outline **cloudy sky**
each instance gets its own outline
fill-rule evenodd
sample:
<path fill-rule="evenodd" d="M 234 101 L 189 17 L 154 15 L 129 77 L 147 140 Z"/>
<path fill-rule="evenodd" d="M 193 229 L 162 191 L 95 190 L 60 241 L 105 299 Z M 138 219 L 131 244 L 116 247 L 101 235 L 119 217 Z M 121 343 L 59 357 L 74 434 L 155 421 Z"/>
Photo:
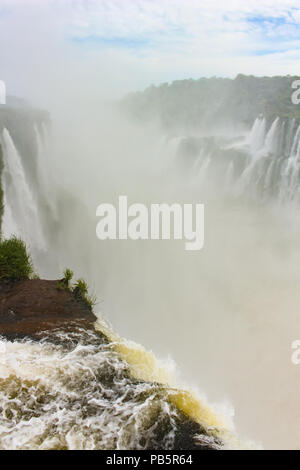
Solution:
<path fill-rule="evenodd" d="M 94 71 L 101 75 L 105 83 L 113 88 L 118 86 L 121 92 L 136 89 L 141 89 L 151 84 L 186 78 L 196 78 L 202 76 L 234 76 L 238 73 L 261 75 L 290 74 L 300 75 L 300 0 L 221 0 L 25 0 L 0 0 L 0 39 L 2 46 L 0 50 L 0 75 L 10 82 L 12 89 L 16 90 L 21 83 L 15 78 L 23 71 L 25 81 L 32 71 L 41 74 L 41 63 L 45 71 L 50 63 L 47 74 L 56 73 L 71 62 L 94 64 Z"/>

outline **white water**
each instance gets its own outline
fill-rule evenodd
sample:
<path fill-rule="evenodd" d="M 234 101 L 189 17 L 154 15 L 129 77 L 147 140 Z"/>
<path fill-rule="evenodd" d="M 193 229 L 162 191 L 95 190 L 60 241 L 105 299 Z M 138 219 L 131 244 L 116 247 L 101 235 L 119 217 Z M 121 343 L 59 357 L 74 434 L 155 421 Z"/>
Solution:
<path fill-rule="evenodd" d="M 279 118 L 276 118 L 266 136 L 264 144 L 264 153 L 267 154 L 272 153 L 270 154 L 275 154 L 278 149 L 279 139 L 280 136 L 279 131 L 280 122 Z"/>
<path fill-rule="evenodd" d="M 2 413 L 0 424 L 0 449 L 29 449 L 33 450 L 58 449 L 98 450 L 105 449 L 141 449 L 146 447 L 152 436 L 151 426 L 160 426 L 165 417 L 169 416 L 170 428 L 163 444 L 172 447 L 176 426 L 175 422 L 176 412 L 166 400 L 161 400 L 155 385 L 147 384 L 134 385 L 124 377 L 126 366 L 107 346 L 97 347 L 92 344 L 84 346 L 80 345 L 72 351 L 66 351 L 60 347 L 30 343 L 10 343 L 2 340 L 0 358 L 0 406 Z"/>
<path fill-rule="evenodd" d="M 21 159 L 8 130 L 4 129 L 2 137 L 4 166 L 2 182 L 5 197 L 4 204 L 3 229 L 3 233 L 6 238 L 12 235 L 20 236 L 29 246 L 41 250 L 45 250 L 46 246 L 36 203 L 26 178 L 23 165 Z"/>
<path fill-rule="evenodd" d="M 51 165 L 50 163 L 51 159 L 50 136 L 47 127 L 43 121 L 39 126 L 36 123 L 34 126 L 34 134 L 36 139 L 37 147 L 37 169 L 39 190 L 46 200 L 54 216 L 58 215 L 57 214 L 57 206 L 56 193 L 54 190 L 54 178 Z"/>
<path fill-rule="evenodd" d="M 54 345 L 50 343 L 18 342 L 13 343 L 0 339 L 0 449 L 5 450 L 17 449 L 44 450 L 50 449 L 89 450 L 114 449 L 118 450 L 161 449 L 173 449 L 182 419 L 179 409 L 182 408 L 202 424 L 208 435 L 195 434 L 195 440 L 214 443 L 214 436 L 225 439 L 225 446 L 241 448 L 241 444 L 230 434 L 222 430 L 222 422 L 205 404 L 199 402 L 189 394 L 167 386 L 160 386 L 155 383 L 132 380 L 128 375 L 128 365 L 113 348 L 119 343 L 101 344 L 95 334 L 78 330 L 71 335 L 58 333 L 56 338 L 73 341 L 76 335 L 82 340 L 71 348 Z M 140 359 L 134 363 L 135 371 L 144 376 L 143 369 L 152 358 L 135 345 L 135 355 L 140 354 Z M 127 353 L 132 355 L 133 347 L 125 344 L 118 346 L 126 349 Z M 151 372 L 155 381 L 155 361 Z M 219 433 L 212 428 L 219 427 Z"/>
<path fill-rule="evenodd" d="M 266 136 L 266 122 L 265 118 L 261 117 L 260 117 L 255 120 L 249 137 L 249 143 L 252 153 L 256 152 L 262 148 L 264 144 Z"/>
<path fill-rule="evenodd" d="M 237 161 L 229 159 L 228 165 L 224 167 L 225 177 L 222 186 L 225 192 L 239 198 L 243 197 L 256 201 L 277 201 L 281 203 L 298 205 L 300 201 L 299 181 L 300 175 L 300 127 L 295 128 L 295 120 L 290 120 L 288 124 L 276 117 L 268 131 L 265 118 L 259 117 L 255 121 L 249 134 L 245 136 L 243 141 L 238 140 L 237 142 L 224 147 L 228 150 L 243 152 L 246 157 L 246 163 L 241 173 L 234 177 Z M 214 154 L 200 152 L 197 165 L 200 169 L 198 176 L 199 187 L 206 181 L 214 181 Z M 207 168 L 209 160 L 211 171 Z"/>

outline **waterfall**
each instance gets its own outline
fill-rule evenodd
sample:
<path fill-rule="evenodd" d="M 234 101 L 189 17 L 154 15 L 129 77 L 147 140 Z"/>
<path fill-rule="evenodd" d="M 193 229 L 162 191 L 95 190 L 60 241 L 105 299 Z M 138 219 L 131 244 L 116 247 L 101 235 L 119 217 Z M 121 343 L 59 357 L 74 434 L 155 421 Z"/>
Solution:
<path fill-rule="evenodd" d="M 300 126 L 294 118 L 286 119 L 276 117 L 268 128 L 266 117 L 258 116 L 255 120 L 250 131 L 244 136 L 234 139 L 229 139 L 224 135 L 221 142 L 218 137 L 209 137 L 211 144 L 207 145 L 207 137 L 192 140 L 193 146 L 197 142 L 194 160 L 191 165 L 191 171 L 199 187 L 206 181 L 213 179 L 215 175 L 223 175 L 220 189 L 238 198 L 244 197 L 261 201 L 276 200 L 281 203 L 300 202 Z M 186 158 L 183 150 L 181 155 L 179 151 L 180 161 L 191 161 L 190 155 Z M 185 141 L 189 140 L 185 137 Z"/>
<path fill-rule="evenodd" d="M 287 127 L 287 129 L 285 141 L 284 154 L 287 158 L 290 155 L 294 139 L 295 133 L 296 120 L 293 117 L 291 120 L 290 118 Z"/>
<path fill-rule="evenodd" d="M 265 198 L 273 197 L 277 198 L 280 202 L 291 201 L 297 199 L 299 195 L 298 187 L 300 170 L 300 126 L 297 127 L 294 118 L 288 121 L 281 121 L 278 116 L 273 122 L 266 136 L 262 147 L 256 154 L 251 153 L 250 163 L 246 168 L 238 184 L 244 183 L 245 179 L 255 195 L 261 197 L 263 193 Z M 245 184 L 243 184 L 243 191 L 247 189 Z M 257 129 L 257 124 L 252 127 Z M 252 129 L 251 135 L 254 134 Z"/>
<path fill-rule="evenodd" d="M 210 167 L 211 157 L 209 156 L 207 156 L 205 160 L 203 162 L 199 170 L 198 175 L 199 180 L 200 184 L 206 183 L 205 182 L 207 176 L 209 165 Z"/>
<path fill-rule="evenodd" d="M 234 180 L 234 166 L 232 161 L 231 161 L 228 166 L 227 170 L 225 174 L 225 182 L 226 186 L 227 186 L 231 185 Z"/>
<path fill-rule="evenodd" d="M 261 117 L 260 117 L 255 120 L 249 138 L 249 145 L 251 149 L 252 153 L 257 151 L 263 147 L 265 141 L 266 127 L 266 122 L 265 118 Z"/>
<path fill-rule="evenodd" d="M 2 178 L 2 185 L 4 192 L 4 206 L 3 225 L 2 229 L 4 237 L 9 237 L 12 235 L 16 235 L 20 237 L 30 246 L 38 250 L 46 250 L 46 245 L 36 203 L 29 185 L 26 178 L 21 158 L 19 153 L 8 130 L 4 128 L 1 141 L 3 149 L 3 160 L 4 166 Z"/>
<path fill-rule="evenodd" d="M 274 153 L 278 149 L 279 133 L 278 131 L 279 127 L 280 121 L 279 117 L 277 117 L 272 124 L 270 129 L 267 134 L 265 141 L 264 147 L 265 153 Z"/>
<path fill-rule="evenodd" d="M 56 209 L 55 193 L 53 190 L 54 185 L 53 184 L 54 178 L 52 174 L 52 170 L 49 164 L 50 154 L 48 132 L 47 126 L 43 122 L 39 124 L 34 124 L 34 131 L 36 139 L 37 147 L 37 169 L 39 192 L 46 200 L 55 218 L 57 216 Z"/>

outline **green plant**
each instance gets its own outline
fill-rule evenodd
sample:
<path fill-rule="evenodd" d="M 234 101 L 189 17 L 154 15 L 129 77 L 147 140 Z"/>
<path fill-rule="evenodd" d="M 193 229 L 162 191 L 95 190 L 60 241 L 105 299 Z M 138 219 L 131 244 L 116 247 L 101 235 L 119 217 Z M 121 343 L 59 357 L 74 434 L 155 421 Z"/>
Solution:
<path fill-rule="evenodd" d="M 68 287 L 70 287 L 70 283 L 73 277 L 73 271 L 72 271 L 68 268 L 66 268 L 64 272 L 64 276 L 63 280 Z"/>
<path fill-rule="evenodd" d="M 64 281 L 60 280 L 57 282 L 57 289 L 60 290 L 66 290 L 66 285 L 62 282 Z"/>
<path fill-rule="evenodd" d="M 86 302 L 89 308 L 92 309 L 95 305 L 97 301 L 97 299 L 95 295 L 87 295 L 85 299 Z"/>
<path fill-rule="evenodd" d="M 0 280 L 14 281 L 17 280 L 25 280 L 30 278 L 34 273 L 32 264 L 30 256 L 27 251 L 26 244 L 21 240 L 14 236 L 9 239 L 0 242 Z"/>
<path fill-rule="evenodd" d="M 1 144 L 0 147 L 0 232 L 2 232 L 2 222 L 4 210 L 4 193 L 1 180 L 1 177 L 3 169 L 3 154 Z"/>
<path fill-rule="evenodd" d="M 58 289 L 70 289 L 70 283 L 73 277 L 73 271 L 72 271 L 68 268 L 66 268 L 64 272 L 64 277 L 60 280 L 58 282 Z"/>
<path fill-rule="evenodd" d="M 93 296 L 88 295 L 88 288 L 87 283 L 82 279 L 78 279 L 80 280 L 77 280 L 72 290 L 73 294 L 77 300 L 84 302 L 91 310 L 96 301 L 95 297 Z"/>
<path fill-rule="evenodd" d="M 74 294 L 76 298 L 81 299 L 81 300 L 85 298 L 88 292 L 88 287 L 86 283 L 83 279 L 78 279 L 80 280 L 77 280 L 73 288 L 73 294 Z"/>

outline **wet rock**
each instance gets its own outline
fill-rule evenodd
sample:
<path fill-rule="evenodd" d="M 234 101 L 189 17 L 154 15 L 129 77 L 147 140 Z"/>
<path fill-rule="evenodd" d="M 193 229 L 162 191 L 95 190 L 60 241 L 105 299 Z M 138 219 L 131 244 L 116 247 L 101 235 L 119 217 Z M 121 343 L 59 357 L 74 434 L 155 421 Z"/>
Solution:
<path fill-rule="evenodd" d="M 11 283 L 0 283 L 0 335 L 10 340 L 28 338 L 39 340 L 46 336 L 53 331 L 58 329 L 65 330 L 73 329 L 77 326 L 89 330 L 94 330 L 93 325 L 97 318 L 85 304 L 75 299 L 71 292 L 66 289 L 57 289 L 58 281 L 42 280 L 29 280 Z"/>

